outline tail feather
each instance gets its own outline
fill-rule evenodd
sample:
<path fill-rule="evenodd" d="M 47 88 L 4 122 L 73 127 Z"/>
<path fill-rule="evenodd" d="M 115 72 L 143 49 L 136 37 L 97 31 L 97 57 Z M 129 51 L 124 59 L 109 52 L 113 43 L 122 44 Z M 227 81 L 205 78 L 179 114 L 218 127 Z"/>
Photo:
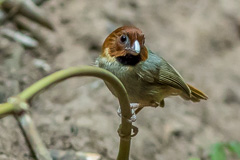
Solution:
<path fill-rule="evenodd" d="M 208 96 L 206 94 L 194 87 L 189 84 L 187 84 L 190 90 L 191 90 L 191 94 L 190 97 L 184 92 L 185 93 L 180 95 L 183 99 L 190 100 L 194 102 L 199 102 L 201 100 L 207 100 L 208 98 Z"/>
<path fill-rule="evenodd" d="M 199 102 L 201 100 L 207 100 L 208 98 L 208 96 L 201 91 L 192 86 L 188 84 L 187 84 L 191 91 L 191 95 L 190 100 L 192 100 L 194 102 Z"/>

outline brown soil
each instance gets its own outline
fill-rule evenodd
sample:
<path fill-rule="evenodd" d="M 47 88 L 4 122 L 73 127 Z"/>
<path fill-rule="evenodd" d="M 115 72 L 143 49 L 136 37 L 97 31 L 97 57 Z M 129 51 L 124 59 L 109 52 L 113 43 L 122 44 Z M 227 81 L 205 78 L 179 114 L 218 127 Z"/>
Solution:
<path fill-rule="evenodd" d="M 221 141 L 240 140 L 240 129 L 239 125 L 240 119 L 240 71 L 240 2 L 235 0 L 210 1 L 204 0 L 187 0 L 183 1 L 171 0 L 153 0 L 149 1 L 123 0 L 112 1 L 108 0 L 83 1 L 75 0 L 50 0 L 40 7 L 46 11 L 56 28 L 55 33 L 41 28 L 42 33 L 45 37 L 48 45 L 41 45 L 35 49 L 28 49 L 4 37 L 0 36 L 0 102 L 5 102 L 6 98 L 19 92 L 39 79 L 57 70 L 73 66 L 92 65 L 100 52 L 102 43 L 107 35 L 117 27 L 127 24 L 132 24 L 142 29 L 146 37 L 146 44 L 153 51 L 167 60 L 181 73 L 186 80 L 209 95 L 209 100 L 201 103 L 191 103 L 176 97 L 166 99 L 165 108 L 146 108 L 138 115 L 136 125 L 139 129 L 138 135 L 132 139 L 131 160 L 186 160 L 192 157 L 199 157 L 203 160 L 207 159 L 211 144 Z M 31 112 L 43 140 L 49 149 L 71 150 L 100 153 L 106 159 L 111 160 L 115 159 L 118 151 L 119 138 L 117 132 L 120 119 L 117 115 L 118 101 L 108 90 L 102 81 L 94 78 L 76 78 L 57 85 L 42 93 L 31 101 L 32 107 Z M 32 159 L 26 144 L 14 118 L 10 116 L 0 120 L 0 160 L 25 160 Z M 51 71 L 47 72 L 34 66 L 35 59 L 44 59 L 51 67 Z M 9 60 L 11 61 L 14 54 L 21 54 L 19 68 L 9 67 Z M 14 27 L 11 22 L 1 27 Z"/>

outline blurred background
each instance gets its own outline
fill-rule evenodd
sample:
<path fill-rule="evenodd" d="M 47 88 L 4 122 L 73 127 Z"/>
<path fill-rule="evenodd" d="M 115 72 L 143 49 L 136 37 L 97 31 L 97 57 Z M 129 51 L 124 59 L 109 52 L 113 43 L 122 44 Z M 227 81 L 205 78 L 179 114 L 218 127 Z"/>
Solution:
<path fill-rule="evenodd" d="M 226 142 L 236 140 L 240 141 L 240 62 L 240 1 L 236 0 L 151 0 L 147 1 L 127 0 L 94 0 L 90 1 L 78 0 L 47 0 L 39 6 L 54 27 L 55 31 L 47 29 L 10 10 L 6 19 L 0 20 L 0 103 L 5 102 L 8 97 L 16 94 L 43 77 L 58 70 L 74 66 L 93 65 L 96 58 L 101 53 L 101 45 L 108 34 L 118 27 L 125 25 L 134 25 L 142 30 L 145 34 L 147 46 L 154 52 L 163 57 L 179 71 L 187 82 L 202 90 L 209 96 L 209 100 L 198 103 L 187 102 L 178 97 L 169 98 L 165 100 L 165 108 L 147 108 L 140 112 L 135 124 L 139 129 L 138 135 L 132 139 L 130 160 L 186 160 L 192 157 L 196 157 L 202 160 L 207 160 L 211 144 L 218 142 Z M 51 149 L 69 150 L 100 153 L 106 160 L 114 160 L 118 152 L 119 138 L 117 132 L 120 119 L 117 115 L 118 101 L 109 91 L 101 80 L 93 78 L 75 78 L 54 86 L 31 101 L 32 108 L 31 112 L 44 143 Z M 0 160 L 31 160 L 32 157 L 14 118 L 10 116 L 0 120 Z M 22 43 L 22 38 L 16 39 L 16 33 L 28 39 Z M 235 160 L 236 156 L 230 155 L 230 159 Z M 7 13 L 1 9 L 2 15 Z M 16 12 L 20 8 L 15 7 Z"/>

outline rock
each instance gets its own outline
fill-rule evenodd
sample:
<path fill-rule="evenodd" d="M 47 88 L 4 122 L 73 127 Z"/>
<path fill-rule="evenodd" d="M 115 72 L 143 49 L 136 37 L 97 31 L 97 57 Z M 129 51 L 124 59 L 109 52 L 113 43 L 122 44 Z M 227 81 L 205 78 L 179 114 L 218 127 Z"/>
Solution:
<path fill-rule="evenodd" d="M 3 29 L 2 29 L 0 33 L 8 38 L 9 38 L 15 41 L 20 43 L 21 44 L 26 47 L 33 48 L 37 47 L 38 46 L 38 42 L 34 39 L 20 32 L 16 31 L 6 28 L 5 28 Z"/>
<path fill-rule="evenodd" d="M 51 71 L 51 67 L 50 66 L 45 60 L 39 59 L 35 59 L 33 63 L 34 63 L 34 64 L 37 68 L 41 69 L 46 72 L 50 72 Z"/>
<path fill-rule="evenodd" d="M 64 151 L 62 150 L 50 150 L 51 155 L 53 159 L 54 160 L 101 160 L 101 155 L 95 153 L 79 152 L 75 152 L 71 150 Z"/>

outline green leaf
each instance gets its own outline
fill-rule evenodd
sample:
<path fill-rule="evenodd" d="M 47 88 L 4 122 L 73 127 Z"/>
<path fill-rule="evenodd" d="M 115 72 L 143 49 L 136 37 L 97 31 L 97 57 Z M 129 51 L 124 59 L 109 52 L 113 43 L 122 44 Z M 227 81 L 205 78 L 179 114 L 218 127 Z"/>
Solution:
<path fill-rule="evenodd" d="M 200 160 L 200 158 L 189 158 L 191 159 L 187 159 L 190 160 Z"/>
<path fill-rule="evenodd" d="M 212 145 L 210 154 L 211 160 L 226 160 L 226 155 L 224 151 L 224 144 L 222 143 L 217 143 Z"/>
<path fill-rule="evenodd" d="M 233 141 L 235 142 L 231 142 L 226 145 L 227 148 L 231 151 L 237 154 L 240 159 L 240 142 Z"/>

